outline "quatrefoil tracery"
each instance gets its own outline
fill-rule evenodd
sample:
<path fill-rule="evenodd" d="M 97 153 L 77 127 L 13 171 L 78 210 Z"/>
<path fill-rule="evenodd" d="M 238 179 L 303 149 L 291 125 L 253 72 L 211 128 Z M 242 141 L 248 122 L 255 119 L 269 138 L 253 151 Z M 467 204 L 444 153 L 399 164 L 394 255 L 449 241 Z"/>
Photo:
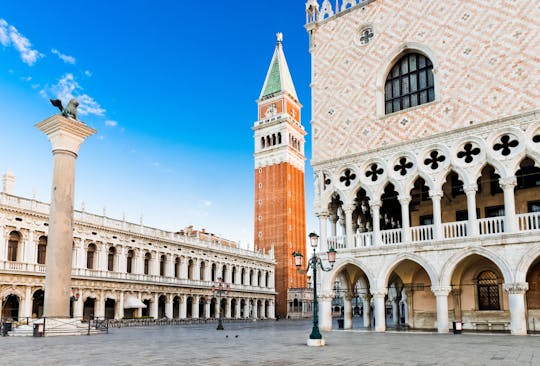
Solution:
<path fill-rule="evenodd" d="M 441 153 L 437 150 L 434 150 L 430 152 L 430 157 L 424 160 L 424 165 L 429 166 L 433 170 L 434 170 L 438 169 L 439 165 L 446 160 L 446 158 L 443 154 L 439 155 Z"/>
<path fill-rule="evenodd" d="M 340 177 L 340 182 L 344 183 L 345 186 L 348 187 L 352 184 L 350 183 L 356 179 L 356 174 L 351 171 L 350 169 L 346 169 L 344 172 L 344 175 Z"/>
<path fill-rule="evenodd" d="M 533 138 L 533 142 L 535 143 L 539 143 L 540 141 L 540 135 L 535 135 Z"/>
<path fill-rule="evenodd" d="M 371 165 L 369 169 L 365 174 L 367 178 L 370 178 L 371 176 L 371 181 L 375 182 L 378 178 L 378 176 L 384 173 L 384 170 L 381 168 L 379 168 L 377 163 L 375 163 Z"/>
<path fill-rule="evenodd" d="M 463 148 L 464 150 L 458 152 L 457 157 L 461 159 L 464 159 L 465 163 L 471 163 L 474 159 L 475 156 L 480 154 L 481 151 L 480 148 L 476 147 L 473 148 L 473 144 L 471 143 L 466 143 Z"/>
<path fill-rule="evenodd" d="M 325 174 L 323 174 L 324 189 L 326 189 L 331 183 L 331 179 Z"/>
<path fill-rule="evenodd" d="M 500 143 L 496 143 L 493 147 L 494 150 L 497 151 L 501 150 L 501 154 L 504 156 L 508 156 L 513 151 L 511 150 L 519 145 L 519 144 L 518 140 L 514 139 L 513 139 L 508 135 L 503 135 L 500 139 Z"/>
<path fill-rule="evenodd" d="M 407 174 L 408 170 L 412 168 L 413 167 L 413 163 L 407 161 L 407 158 L 403 157 L 402 159 L 401 157 L 398 164 L 394 166 L 394 171 L 399 172 L 401 176 L 405 176 Z"/>

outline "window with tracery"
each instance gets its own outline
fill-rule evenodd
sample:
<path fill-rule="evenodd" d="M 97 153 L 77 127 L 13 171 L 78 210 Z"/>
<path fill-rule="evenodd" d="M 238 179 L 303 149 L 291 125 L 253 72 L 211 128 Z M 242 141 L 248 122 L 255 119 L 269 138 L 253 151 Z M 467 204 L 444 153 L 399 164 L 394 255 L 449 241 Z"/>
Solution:
<path fill-rule="evenodd" d="M 21 239 L 21 235 L 18 232 L 14 231 L 12 232 L 11 232 L 9 236 L 8 247 L 8 258 L 7 256 L 8 261 L 17 261 L 17 256 L 19 243 Z"/>
<path fill-rule="evenodd" d="M 94 269 L 94 260 L 96 249 L 96 248 L 95 244 L 90 244 L 89 246 L 88 244 L 87 255 L 87 264 L 86 268 L 89 269 Z"/>
<path fill-rule="evenodd" d="M 477 280 L 478 302 L 478 306 L 479 310 L 500 310 L 499 291 L 499 287 L 497 275 L 493 272 L 488 270 L 489 271 L 484 271 L 479 274 Z"/>
<path fill-rule="evenodd" d="M 417 53 L 408 53 L 399 59 L 392 68 L 386 79 L 385 88 L 385 113 L 388 114 L 433 101 L 435 98 L 434 86 L 433 65 L 429 58 Z"/>
<path fill-rule="evenodd" d="M 45 236 L 41 236 L 38 243 L 37 262 L 39 264 L 45 264 L 46 259 L 46 255 L 47 237 Z"/>

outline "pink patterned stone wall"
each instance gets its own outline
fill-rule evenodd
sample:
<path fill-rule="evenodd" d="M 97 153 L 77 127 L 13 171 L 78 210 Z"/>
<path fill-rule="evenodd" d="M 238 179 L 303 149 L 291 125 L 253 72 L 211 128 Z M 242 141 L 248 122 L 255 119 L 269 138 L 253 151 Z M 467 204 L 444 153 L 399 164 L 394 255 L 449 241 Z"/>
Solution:
<path fill-rule="evenodd" d="M 373 2 L 363 7 L 359 6 L 308 26 L 311 36 L 311 49 L 313 61 L 312 96 L 313 112 L 312 127 L 314 140 L 313 159 L 314 164 L 454 129 L 540 109 L 540 0 L 399 0 Z M 388 71 L 405 45 L 413 45 L 429 55 L 435 66 L 436 99 L 431 103 L 384 116 L 384 83 Z M 368 26 L 372 28 L 374 35 L 366 45 L 360 44 L 361 30 Z"/>

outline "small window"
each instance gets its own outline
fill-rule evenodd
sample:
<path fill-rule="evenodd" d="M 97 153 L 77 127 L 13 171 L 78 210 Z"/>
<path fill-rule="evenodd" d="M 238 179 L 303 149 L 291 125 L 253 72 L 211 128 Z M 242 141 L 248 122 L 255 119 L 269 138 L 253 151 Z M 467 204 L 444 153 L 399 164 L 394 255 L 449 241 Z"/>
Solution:
<path fill-rule="evenodd" d="M 42 235 L 39 239 L 38 248 L 37 259 L 37 263 L 40 264 L 45 264 L 46 262 L 46 255 L 47 237 Z"/>
<path fill-rule="evenodd" d="M 485 217 L 487 218 L 504 216 L 505 214 L 505 212 L 504 205 L 497 205 L 499 206 L 494 206 L 486 207 L 485 210 Z"/>
<path fill-rule="evenodd" d="M 435 98 L 434 88 L 433 65 L 429 58 L 417 53 L 408 53 L 396 62 L 387 77 L 385 85 L 385 113 L 388 114 L 433 101 Z"/>
<path fill-rule="evenodd" d="M 424 216 L 420 216 L 420 225 L 422 226 L 429 225 L 433 225 L 434 223 L 433 219 L 433 215 L 426 215 Z"/>
<path fill-rule="evenodd" d="M 478 306 L 479 310 L 500 310 L 499 291 L 498 279 L 496 274 L 491 271 L 482 271 L 478 276 L 477 280 L 478 302 Z"/>
<path fill-rule="evenodd" d="M 540 212 L 540 201 L 529 201 L 527 204 L 529 213 Z"/>

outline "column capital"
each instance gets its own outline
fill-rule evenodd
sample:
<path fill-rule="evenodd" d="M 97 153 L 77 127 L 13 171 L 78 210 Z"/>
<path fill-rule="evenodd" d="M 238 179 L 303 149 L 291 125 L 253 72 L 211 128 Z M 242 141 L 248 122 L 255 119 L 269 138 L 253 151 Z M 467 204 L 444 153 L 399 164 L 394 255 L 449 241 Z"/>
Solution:
<path fill-rule="evenodd" d="M 512 294 L 524 294 L 529 288 L 529 286 L 527 282 L 523 282 L 525 283 L 507 283 L 503 284 L 503 288 L 507 293 Z"/>
<path fill-rule="evenodd" d="M 436 297 L 443 296 L 448 296 L 451 291 L 452 291 L 452 287 L 450 286 L 432 286 L 431 289 L 434 294 Z"/>
<path fill-rule="evenodd" d="M 374 298 L 383 298 L 387 295 L 387 291 L 388 292 L 386 288 L 382 289 L 372 289 L 370 290 L 371 294 Z"/>
<path fill-rule="evenodd" d="M 399 195 L 398 197 L 398 201 L 399 201 L 401 205 L 408 205 L 411 201 L 411 196 L 409 195 Z"/>
<path fill-rule="evenodd" d="M 509 177 L 500 178 L 499 180 L 499 184 L 503 190 L 506 189 L 513 189 L 517 184 L 517 180 L 516 176 L 507 176 Z"/>
<path fill-rule="evenodd" d="M 433 199 L 435 198 L 438 199 L 442 198 L 443 194 L 442 190 L 430 190 L 429 193 L 429 197 Z"/>
<path fill-rule="evenodd" d="M 96 133 L 97 131 L 91 128 L 84 123 L 70 118 L 67 118 L 59 114 L 52 116 L 34 126 L 47 135 L 52 145 L 53 152 L 56 151 L 68 151 L 74 154 L 77 154 L 80 146 L 86 138 Z"/>
<path fill-rule="evenodd" d="M 478 189 L 478 185 L 476 184 L 468 184 L 463 187 L 464 192 L 467 194 L 469 194 L 476 193 Z"/>
<path fill-rule="evenodd" d="M 318 295 L 318 300 L 323 301 L 332 301 L 335 295 L 333 291 L 324 293 Z"/>
<path fill-rule="evenodd" d="M 353 291 L 346 291 L 343 296 L 344 300 L 351 301 L 355 296 Z"/>
<path fill-rule="evenodd" d="M 328 218 L 330 214 L 326 211 L 324 211 L 316 213 L 316 217 L 320 218 L 318 219 L 324 218 Z"/>
<path fill-rule="evenodd" d="M 352 213 L 356 207 L 356 205 L 354 204 L 344 204 L 342 207 L 343 211 L 346 213 Z"/>
<path fill-rule="evenodd" d="M 381 205 L 382 207 L 382 202 L 379 200 L 370 200 L 369 203 L 369 207 L 373 209 L 375 208 L 380 209 Z"/>

